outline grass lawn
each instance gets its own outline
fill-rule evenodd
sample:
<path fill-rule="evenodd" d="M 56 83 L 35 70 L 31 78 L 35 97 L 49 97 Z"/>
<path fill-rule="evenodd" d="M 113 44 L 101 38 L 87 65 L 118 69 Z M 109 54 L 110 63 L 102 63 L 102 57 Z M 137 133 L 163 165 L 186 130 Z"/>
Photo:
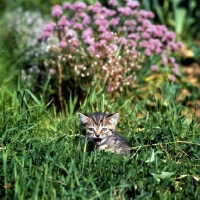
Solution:
<path fill-rule="evenodd" d="M 122 97 L 112 101 L 101 92 L 97 93 L 91 92 L 84 101 L 80 105 L 79 111 L 90 112 L 97 110 L 113 112 L 120 112 L 120 117 L 117 131 L 127 138 L 132 148 L 132 156 L 128 158 L 116 155 L 109 152 L 97 151 L 90 153 L 86 152 L 86 142 L 79 130 L 79 122 L 75 107 L 76 101 L 71 99 L 66 109 L 66 120 L 54 109 L 47 109 L 43 103 L 43 101 L 38 99 L 29 90 L 19 90 L 18 92 L 10 94 L 4 90 L 1 93 L 2 104 L 1 102 L 0 125 L 1 130 L 0 157 L 1 168 L 0 173 L 0 195 L 6 199 L 200 199 L 200 193 L 199 183 L 200 179 L 199 171 L 200 167 L 200 141 L 199 126 L 195 119 L 186 108 L 179 104 L 169 102 L 164 106 L 161 99 L 156 101 L 153 109 L 147 108 L 139 101 L 128 100 Z"/>

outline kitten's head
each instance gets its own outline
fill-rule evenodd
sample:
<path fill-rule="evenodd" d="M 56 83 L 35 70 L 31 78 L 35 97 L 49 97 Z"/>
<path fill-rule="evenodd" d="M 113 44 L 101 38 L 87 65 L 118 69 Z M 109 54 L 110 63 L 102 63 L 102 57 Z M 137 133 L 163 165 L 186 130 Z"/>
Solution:
<path fill-rule="evenodd" d="M 113 114 L 97 113 L 93 113 L 89 115 L 81 114 L 83 113 L 78 113 L 82 129 L 86 134 L 86 135 L 89 139 L 93 139 L 96 144 L 99 145 L 105 141 L 107 137 L 108 137 L 114 133 L 115 129 L 119 115 L 118 113 Z"/>

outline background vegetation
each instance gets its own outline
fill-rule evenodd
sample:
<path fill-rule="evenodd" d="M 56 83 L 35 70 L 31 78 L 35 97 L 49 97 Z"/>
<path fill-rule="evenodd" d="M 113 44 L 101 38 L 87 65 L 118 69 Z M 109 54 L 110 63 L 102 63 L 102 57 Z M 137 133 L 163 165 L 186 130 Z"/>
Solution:
<path fill-rule="evenodd" d="M 59 93 L 59 79 L 55 74 L 51 75 L 44 62 L 50 58 L 46 51 L 46 43 L 38 43 L 38 39 L 47 23 L 52 20 L 51 15 L 52 6 L 63 2 L 55 1 L 17 1 L 0 1 L 1 16 L 0 21 L 0 71 L 0 159 L 0 196 L 4 199 L 139 199 L 200 199 L 199 183 L 200 151 L 199 116 L 199 77 L 195 78 L 195 74 L 188 76 L 184 70 L 189 69 L 194 70 L 195 65 L 199 70 L 199 29 L 198 22 L 200 10 L 198 0 L 184 1 L 140 1 L 140 9 L 150 10 L 154 12 L 155 18 L 151 19 L 152 24 L 162 24 L 167 26 L 169 31 L 175 31 L 177 35 L 177 41 L 183 42 L 183 49 L 172 54 L 181 70 L 175 75 L 176 81 L 170 81 L 167 70 L 152 71 L 149 60 L 145 61 L 141 70 L 137 75 L 136 87 L 126 87 L 121 91 L 114 93 L 108 92 L 106 83 L 99 82 L 98 77 L 93 77 L 87 80 L 87 86 L 81 79 L 76 87 L 67 80 L 63 72 L 62 93 Z M 120 112 L 120 118 L 117 130 L 128 139 L 132 149 L 132 156 L 127 158 L 106 152 L 86 152 L 86 142 L 79 130 L 77 111 L 88 113 L 97 111 L 106 112 Z M 109 2 L 101 1 L 102 5 L 109 7 Z M 87 4 L 92 5 L 96 2 L 87 0 Z M 118 3 L 123 6 L 125 2 L 119 1 Z"/>

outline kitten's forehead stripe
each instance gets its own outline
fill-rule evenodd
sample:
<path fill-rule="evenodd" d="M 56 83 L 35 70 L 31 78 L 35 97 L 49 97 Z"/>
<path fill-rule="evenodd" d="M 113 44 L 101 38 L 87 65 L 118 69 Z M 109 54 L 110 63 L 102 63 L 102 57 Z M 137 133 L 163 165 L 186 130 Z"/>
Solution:
<path fill-rule="evenodd" d="M 107 117 L 107 115 L 103 113 L 94 113 L 90 115 L 90 117 L 96 125 L 100 125 Z"/>

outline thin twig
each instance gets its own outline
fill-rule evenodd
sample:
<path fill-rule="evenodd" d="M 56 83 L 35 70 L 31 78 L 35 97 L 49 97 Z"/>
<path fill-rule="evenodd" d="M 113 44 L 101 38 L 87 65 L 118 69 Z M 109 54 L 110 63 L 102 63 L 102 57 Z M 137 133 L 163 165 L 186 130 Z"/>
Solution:
<path fill-rule="evenodd" d="M 58 56 L 58 64 L 59 78 L 59 92 L 58 90 L 59 94 L 59 99 L 62 115 L 65 120 L 66 118 L 64 110 L 63 102 L 62 93 L 62 67 L 61 62 L 62 56 Z"/>
<path fill-rule="evenodd" d="M 145 147 L 156 146 L 170 144 L 180 143 L 189 144 L 196 145 L 200 146 L 200 144 L 186 141 L 176 141 L 174 142 L 169 142 L 163 143 L 159 143 L 147 145 L 142 145 L 134 147 L 129 148 L 131 149 L 144 148 Z"/>

